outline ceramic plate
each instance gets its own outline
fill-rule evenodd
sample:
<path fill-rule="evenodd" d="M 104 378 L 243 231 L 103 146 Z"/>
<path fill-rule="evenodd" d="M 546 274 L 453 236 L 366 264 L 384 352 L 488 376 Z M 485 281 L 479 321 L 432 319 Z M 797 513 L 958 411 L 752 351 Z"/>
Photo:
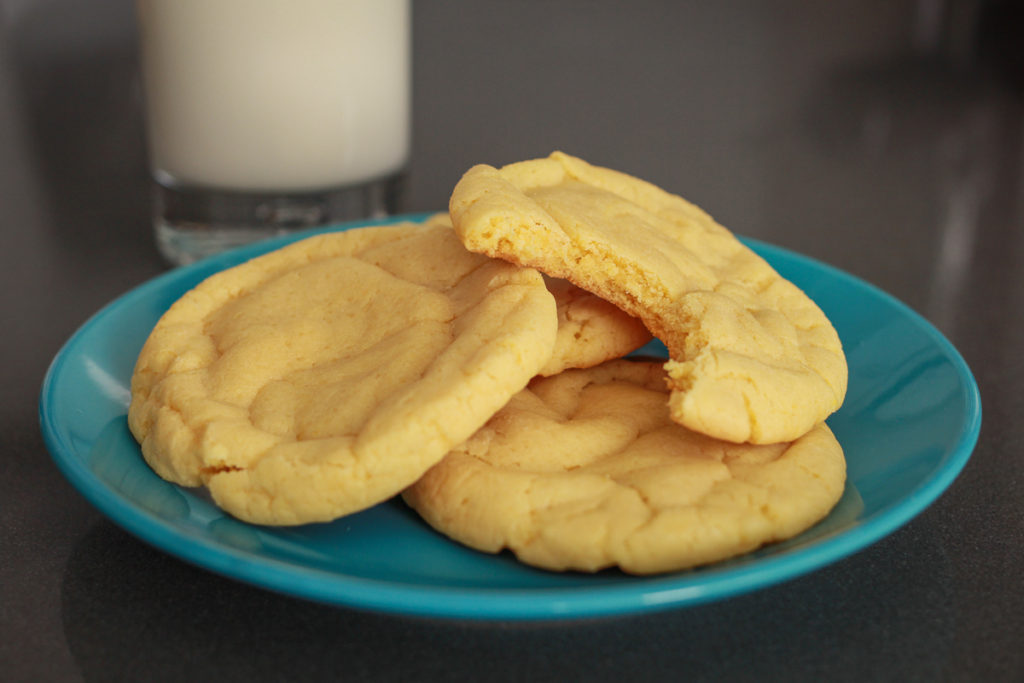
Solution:
<path fill-rule="evenodd" d="M 747 244 L 817 301 L 836 326 L 848 357 L 851 378 L 846 403 L 829 421 L 848 459 L 848 485 L 841 501 L 826 520 L 797 537 L 734 560 L 699 569 L 651 577 L 634 577 L 610 570 L 591 575 L 549 573 L 520 564 L 507 553 L 494 556 L 467 549 L 434 532 L 397 499 L 332 523 L 285 528 L 254 527 L 225 516 L 202 493 L 163 482 L 146 466 L 126 424 L 130 377 L 136 356 L 157 319 L 178 297 L 208 275 L 310 233 L 241 248 L 167 273 L 119 297 L 86 322 L 61 349 L 47 373 L 40 400 L 42 430 L 52 456 L 70 482 L 105 515 L 136 536 L 177 557 L 235 579 L 309 599 L 365 609 L 444 617 L 515 619 L 608 615 L 684 606 L 735 595 L 804 574 L 853 553 L 899 528 L 937 498 L 962 469 L 976 442 L 982 416 L 976 383 L 960 355 L 936 329 L 894 298 L 843 272 L 777 247 L 747 240 Z M 646 352 L 665 352 L 656 344 Z"/>

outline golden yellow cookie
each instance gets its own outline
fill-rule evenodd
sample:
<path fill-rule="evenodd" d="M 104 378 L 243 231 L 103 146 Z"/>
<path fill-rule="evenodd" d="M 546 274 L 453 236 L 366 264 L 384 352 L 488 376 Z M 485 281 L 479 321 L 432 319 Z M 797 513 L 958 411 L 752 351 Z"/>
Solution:
<path fill-rule="evenodd" d="M 539 273 L 466 251 L 448 224 L 431 222 L 359 229 L 312 237 L 210 277 L 175 303 L 159 321 L 140 354 L 133 374 L 129 424 L 149 465 L 163 478 L 186 486 L 207 485 L 216 503 L 234 516 L 250 522 L 280 525 L 329 520 L 367 507 L 396 494 L 473 433 L 550 360 L 557 324 L 554 301 Z"/>
<path fill-rule="evenodd" d="M 535 379 L 463 445 L 451 452 L 402 495 L 432 527 L 467 545 L 490 553 L 509 547 L 521 561 L 548 569 L 593 571 L 612 566 L 640 574 L 670 571 L 718 561 L 800 533 L 824 517 L 842 496 L 845 478 L 843 451 L 826 425 L 820 424 L 792 443 L 763 445 L 733 444 L 695 433 L 669 419 L 664 372 L 658 363 L 618 360 L 587 370 L 570 370 L 552 377 Z"/>
<path fill-rule="evenodd" d="M 734 442 L 769 443 L 793 440 L 839 408 L 846 392 L 847 366 L 837 334 L 823 313 L 810 299 L 699 208 L 644 181 L 557 152 L 548 158 L 517 163 L 498 169 L 484 165 L 472 167 L 454 188 L 449 209 L 456 230 L 468 249 L 539 269 L 550 276 L 565 278 L 637 317 L 667 346 L 671 359 L 666 365 L 672 390 L 670 401 L 673 419 L 699 432 Z"/>
<path fill-rule="evenodd" d="M 608 360 L 622 357 L 650 341 L 652 336 L 640 320 L 631 316 L 612 304 L 562 279 L 548 277 L 544 279 L 555 300 L 558 318 L 558 328 L 552 357 L 539 374 L 546 376 L 556 374 L 566 369 L 592 367 Z M 448 214 L 434 214 L 429 221 L 452 226 Z"/>
<path fill-rule="evenodd" d="M 592 367 L 606 361 L 622 357 L 651 340 L 652 336 L 640 320 L 631 316 L 612 304 L 562 279 L 546 278 L 548 288 L 555 298 L 558 316 L 558 329 L 552 358 L 538 374 L 545 376 L 555 375 L 566 369 Z"/>

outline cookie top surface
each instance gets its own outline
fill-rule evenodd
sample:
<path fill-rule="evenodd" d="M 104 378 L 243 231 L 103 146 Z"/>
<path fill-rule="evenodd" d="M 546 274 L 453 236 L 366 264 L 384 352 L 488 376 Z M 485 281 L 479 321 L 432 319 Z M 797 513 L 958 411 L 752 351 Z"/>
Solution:
<path fill-rule="evenodd" d="M 792 443 L 763 445 L 733 444 L 698 434 L 669 419 L 664 370 L 658 363 L 617 360 L 586 370 L 571 370 L 552 377 L 535 379 L 463 445 L 455 449 L 402 495 L 434 528 L 471 547 L 494 553 L 508 547 L 524 562 L 547 569 L 593 571 L 612 566 L 637 574 L 671 571 L 718 561 L 800 533 L 825 516 L 841 497 L 845 481 L 845 462 L 840 445 L 823 423 Z"/>
<path fill-rule="evenodd" d="M 838 336 L 823 312 L 809 298 L 698 207 L 645 181 L 556 152 L 548 158 L 516 163 L 497 169 L 483 164 L 470 169 L 455 187 L 449 211 L 458 234 L 468 249 L 536 268 L 550 276 L 566 279 L 639 318 L 667 346 L 671 359 L 666 366 L 673 389 L 670 401 L 674 419 L 696 431 L 735 442 L 770 443 L 792 441 L 840 407 L 846 391 L 847 367 Z"/>
<path fill-rule="evenodd" d="M 295 524 L 333 519 L 372 505 L 399 492 L 479 427 L 549 361 L 558 324 L 554 301 L 539 272 L 467 252 L 448 225 L 431 222 L 349 230 L 308 238 L 208 278 L 174 304 L 159 321 L 141 351 L 133 375 L 129 425 L 151 467 L 164 478 L 185 485 L 206 485 L 219 506 L 242 520 L 267 524 Z"/>

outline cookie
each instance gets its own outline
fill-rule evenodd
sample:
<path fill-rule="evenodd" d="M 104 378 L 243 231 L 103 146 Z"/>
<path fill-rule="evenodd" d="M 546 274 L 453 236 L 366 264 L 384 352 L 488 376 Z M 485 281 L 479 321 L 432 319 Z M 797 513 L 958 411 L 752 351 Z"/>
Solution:
<path fill-rule="evenodd" d="M 557 374 L 565 369 L 593 367 L 606 361 L 622 357 L 651 341 L 652 336 L 641 321 L 631 316 L 612 304 L 562 279 L 546 278 L 548 290 L 553 294 L 556 303 L 558 318 L 558 329 L 552 358 L 538 374 L 545 376 Z"/>
<path fill-rule="evenodd" d="M 808 431 L 841 406 L 846 391 L 847 365 L 837 333 L 814 302 L 698 207 L 647 182 L 556 152 L 548 158 L 516 163 L 497 169 L 482 164 L 469 170 L 457 184 L 449 201 L 453 225 L 468 249 L 538 269 L 550 276 L 567 279 L 640 319 L 668 347 L 671 417 L 695 431 L 733 442 L 770 443 L 791 441 Z"/>
<path fill-rule="evenodd" d="M 523 562 L 546 569 L 592 571 L 617 566 L 629 573 L 646 574 L 671 571 L 715 562 L 800 533 L 827 515 L 843 493 L 846 469 L 842 449 L 827 426 L 821 423 L 792 443 L 763 445 L 733 444 L 696 433 L 669 419 L 664 369 L 657 363 L 616 360 L 588 370 L 570 370 L 552 377 L 535 379 L 484 426 L 403 493 L 404 498 L 433 528 L 470 547 L 492 553 L 508 547 Z"/>
<path fill-rule="evenodd" d="M 551 359 L 539 373 L 544 376 L 556 374 L 566 369 L 591 367 L 612 359 L 623 357 L 651 340 L 652 336 L 640 320 L 631 316 L 612 304 L 562 279 L 545 277 L 546 285 L 554 297 L 558 316 L 558 325 L 556 339 Z M 430 219 L 433 223 L 451 225 L 449 214 L 434 214 Z"/>
<path fill-rule="evenodd" d="M 539 272 L 467 252 L 444 221 L 349 230 L 311 237 L 210 277 L 175 303 L 158 322 L 139 355 L 132 379 L 129 424 L 149 465 L 163 478 L 187 486 L 205 485 L 218 505 L 239 519 L 263 524 L 286 525 L 329 520 L 363 509 L 398 493 L 480 427 L 550 360 L 556 332 L 555 304 Z"/>

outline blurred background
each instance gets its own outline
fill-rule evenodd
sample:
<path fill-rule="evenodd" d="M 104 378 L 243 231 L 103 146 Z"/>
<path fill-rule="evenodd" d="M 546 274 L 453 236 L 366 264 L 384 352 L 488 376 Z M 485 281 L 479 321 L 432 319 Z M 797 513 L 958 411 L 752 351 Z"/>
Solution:
<path fill-rule="evenodd" d="M 695 201 L 737 232 L 769 239 L 783 232 L 804 251 L 821 251 L 835 230 L 862 230 L 865 223 L 887 222 L 891 240 L 913 233 L 913 224 L 944 225 L 950 212 L 968 212 L 981 196 L 961 197 L 948 190 L 967 174 L 998 174 L 1001 169 L 978 169 L 1003 142 L 1020 145 L 1020 115 L 1002 114 L 1000 99 L 1018 96 L 1024 84 L 1021 5 L 997 0 L 867 0 L 700 3 L 647 0 L 627 4 L 602 0 L 421 2 L 414 7 L 414 146 L 405 199 L 408 210 L 443 209 L 454 181 L 474 162 L 499 164 L 563 150 L 645 178 Z M 4 141 L 0 170 L 5 195 L 46 194 L 53 216 L 20 216 L 58 232 L 70 255 L 82 241 L 107 243 L 116 257 L 117 234 L 147 239 L 145 165 L 133 8 L 130 0 L 0 0 L 0 133 Z M 89 223 L 113 204 L 119 206 L 117 225 Z M 995 178 L 984 177 L 970 193 L 992 192 Z M 850 253 L 839 266 L 857 265 L 858 254 Z"/>

